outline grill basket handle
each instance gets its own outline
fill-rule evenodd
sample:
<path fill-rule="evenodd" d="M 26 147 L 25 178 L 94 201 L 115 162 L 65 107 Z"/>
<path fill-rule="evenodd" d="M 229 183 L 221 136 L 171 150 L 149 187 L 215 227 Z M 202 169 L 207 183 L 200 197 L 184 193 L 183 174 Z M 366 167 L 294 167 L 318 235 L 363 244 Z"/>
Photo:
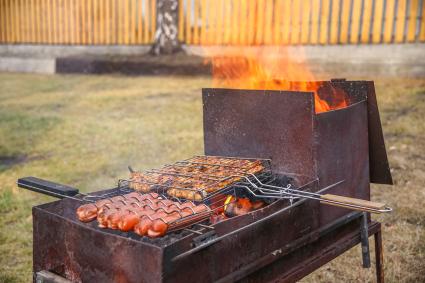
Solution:
<path fill-rule="evenodd" d="M 72 197 L 78 194 L 79 190 L 75 188 L 65 185 L 49 181 L 34 177 L 26 177 L 18 179 L 17 183 L 18 187 L 47 195 L 58 198 L 62 199 L 63 198 Z"/>
<path fill-rule="evenodd" d="M 374 202 L 366 200 L 361 199 L 342 196 L 331 194 L 325 194 L 320 196 L 320 201 L 323 203 L 335 206 L 347 208 L 360 211 L 375 213 L 382 213 L 389 212 L 393 209 L 387 207 L 385 203 Z"/>

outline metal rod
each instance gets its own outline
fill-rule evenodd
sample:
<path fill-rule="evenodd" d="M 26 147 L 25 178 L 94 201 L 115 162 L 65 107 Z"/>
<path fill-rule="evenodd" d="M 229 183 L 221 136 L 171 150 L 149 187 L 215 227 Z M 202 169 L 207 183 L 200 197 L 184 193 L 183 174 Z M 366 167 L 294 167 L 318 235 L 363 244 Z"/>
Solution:
<path fill-rule="evenodd" d="M 368 232 L 367 213 L 363 212 L 361 220 L 361 225 L 360 229 L 361 241 L 362 261 L 364 269 L 365 268 L 369 268 L 371 267 L 370 258 L 370 253 L 368 237 Z"/>

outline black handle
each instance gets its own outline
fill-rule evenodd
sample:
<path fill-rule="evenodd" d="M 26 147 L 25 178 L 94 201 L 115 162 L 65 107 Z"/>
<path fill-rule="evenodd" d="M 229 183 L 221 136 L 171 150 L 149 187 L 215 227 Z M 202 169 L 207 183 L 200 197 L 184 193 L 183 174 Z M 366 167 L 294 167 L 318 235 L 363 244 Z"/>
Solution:
<path fill-rule="evenodd" d="M 30 190 L 36 192 L 55 197 L 60 198 L 71 197 L 76 195 L 80 192 L 78 189 L 65 185 L 60 184 L 45 180 L 34 177 L 26 177 L 20 178 L 17 182 L 18 187 Z"/>

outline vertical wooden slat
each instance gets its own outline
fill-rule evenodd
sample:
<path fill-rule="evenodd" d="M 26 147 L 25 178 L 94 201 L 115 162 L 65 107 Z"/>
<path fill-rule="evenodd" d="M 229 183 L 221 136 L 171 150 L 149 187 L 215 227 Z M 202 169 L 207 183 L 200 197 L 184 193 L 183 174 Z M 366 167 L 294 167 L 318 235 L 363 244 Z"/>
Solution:
<path fill-rule="evenodd" d="M 340 0 L 333 0 L 332 2 L 332 6 L 330 28 L 330 36 L 329 43 L 332 44 L 337 44 L 338 42 L 338 38 L 339 28 L 341 24 L 339 21 L 340 19 L 340 12 L 341 14 L 340 5 Z"/>
<path fill-rule="evenodd" d="M 64 34 L 65 30 L 64 19 L 64 11 L 63 13 L 64 7 L 64 1 L 66 0 L 58 0 L 57 19 L 58 17 L 58 43 L 63 44 L 64 42 Z"/>
<path fill-rule="evenodd" d="M 137 19 L 137 42 L 138 44 L 142 44 L 143 42 L 143 0 L 139 0 L 137 3 L 138 16 Z M 180 22 L 180 18 L 179 16 L 179 20 Z"/>
<path fill-rule="evenodd" d="M 274 21 L 273 26 L 273 44 L 275 45 L 279 44 L 280 40 L 281 27 L 280 22 L 281 24 L 282 3 L 282 0 L 276 0 L 275 2 L 274 9 L 274 13 L 273 17 Z"/>
<path fill-rule="evenodd" d="M 410 7 L 409 12 L 408 27 L 407 31 L 406 40 L 408 42 L 414 42 L 415 40 L 416 31 L 417 17 L 419 6 L 419 0 L 410 0 Z"/>
<path fill-rule="evenodd" d="M 343 0 L 341 4 L 342 4 L 341 9 L 341 21 L 340 28 L 339 43 L 348 43 L 349 41 L 348 34 L 350 22 L 349 23 L 350 7 L 350 1 L 352 0 Z"/>
<path fill-rule="evenodd" d="M 100 26 L 99 7 L 99 2 L 104 0 L 93 0 L 93 12 L 92 19 L 93 27 L 92 25 L 93 39 L 93 44 L 99 44 L 100 40 Z"/>
<path fill-rule="evenodd" d="M 370 39 L 370 33 L 373 5 L 373 1 L 364 1 L 363 16 L 363 21 L 361 33 L 361 43 L 368 43 Z"/>
<path fill-rule="evenodd" d="M 117 33 L 116 31 L 117 40 L 117 44 L 123 44 L 124 42 L 123 23 L 123 13 L 124 15 L 123 9 L 122 0 L 117 0 L 115 1 L 116 9 L 116 27 Z"/>
<path fill-rule="evenodd" d="M 73 28 L 71 23 L 72 13 L 71 15 L 72 11 L 70 8 L 71 2 L 73 0 L 65 0 L 63 9 L 64 13 L 65 29 L 65 43 L 68 44 L 71 42 L 71 34 L 72 30 L 71 29 Z"/>
<path fill-rule="evenodd" d="M 398 0 L 398 4 L 396 18 L 396 25 L 395 36 L 394 40 L 396 43 L 400 43 L 404 41 L 405 25 L 406 17 L 406 0 Z"/>
<path fill-rule="evenodd" d="M 420 29 L 418 37 L 419 42 L 425 42 L 425 1 L 422 2 L 421 15 Z"/>
<path fill-rule="evenodd" d="M 207 2 L 206 0 L 201 0 L 201 24 L 200 39 L 200 43 L 201 45 L 206 44 L 207 36 L 207 13 L 208 9 Z"/>
<path fill-rule="evenodd" d="M 217 25 L 216 44 L 223 44 L 224 40 L 224 29 L 225 31 L 224 20 L 226 15 L 224 12 L 224 1 L 227 1 L 225 0 L 216 0 L 217 10 Z"/>
<path fill-rule="evenodd" d="M 291 26 L 290 43 L 293 44 L 298 44 L 300 39 L 300 34 L 301 26 L 300 28 L 301 17 L 300 19 L 301 11 L 301 1 L 299 0 L 293 0 L 292 6 L 292 10 L 291 14 L 292 16 Z"/>
<path fill-rule="evenodd" d="M 320 19 L 319 10 L 320 12 L 320 0 L 312 0 L 312 18 L 310 42 L 311 44 L 315 44 L 319 43 L 319 35 Z"/>
<path fill-rule="evenodd" d="M 394 20 L 394 16 L 395 0 L 386 0 L 386 4 L 385 23 L 383 40 L 386 44 L 392 41 L 393 31 Z"/>
<path fill-rule="evenodd" d="M 6 33 L 7 26 L 6 23 L 6 11 L 5 2 L 4 0 L 0 0 L 0 43 L 6 43 L 7 40 L 5 39 L 7 38 Z"/>
<path fill-rule="evenodd" d="M 21 24 L 22 28 L 22 39 L 21 43 L 27 43 L 28 41 L 28 26 L 27 22 L 28 18 L 27 13 L 27 0 L 22 0 L 20 10 L 20 14 L 22 18 Z"/>
<path fill-rule="evenodd" d="M 240 4 L 240 16 L 241 20 L 240 31 L 240 43 L 243 45 L 248 45 L 248 33 L 247 29 L 248 29 L 247 23 L 248 11 L 248 2 L 244 0 L 242 0 Z M 226 19 L 223 19 L 223 23 L 224 21 Z"/>
<path fill-rule="evenodd" d="M 216 13 L 216 18 L 215 25 L 216 29 L 215 36 L 214 44 L 218 45 L 222 43 L 223 23 L 223 1 L 221 0 L 215 0 L 214 2 Z M 237 1 L 239 0 L 235 0 Z"/>
<path fill-rule="evenodd" d="M 86 21 L 87 15 L 87 1 L 81 2 L 83 1 L 80 1 L 81 15 L 81 44 L 85 45 L 86 43 L 87 45 L 87 19 Z"/>
<path fill-rule="evenodd" d="M 198 45 L 199 43 L 199 15 L 200 5 L 199 0 L 194 0 L 194 22 L 193 29 L 194 27 L 193 36 L 193 44 Z"/>
<path fill-rule="evenodd" d="M 123 19 L 124 25 L 123 24 L 124 30 L 124 44 L 128 45 L 130 43 L 129 30 L 130 25 L 130 21 L 129 16 L 130 18 L 129 4 L 129 0 L 122 0 L 124 1 L 120 1 L 124 7 L 124 15 Z"/>
<path fill-rule="evenodd" d="M 77 12 L 76 2 L 75 0 L 71 0 L 69 4 L 70 4 L 70 12 L 71 10 L 70 17 L 70 24 L 71 30 L 70 28 L 71 38 L 70 43 L 72 44 L 76 44 L 77 42 L 77 37 L 78 29 L 76 17 Z"/>
<path fill-rule="evenodd" d="M 156 12 L 156 0 L 151 0 L 151 10 L 150 14 L 151 26 L 151 34 L 150 38 L 149 43 L 152 43 L 154 39 L 156 30 L 156 19 L 157 21 Z"/>
<path fill-rule="evenodd" d="M 145 44 L 149 42 L 149 17 L 150 19 L 149 10 L 149 4 L 148 0 L 144 0 L 144 11 L 143 24 L 144 28 L 143 33 L 143 39 L 144 37 L 143 43 L 145 43 Z"/>
<path fill-rule="evenodd" d="M 95 44 L 94 29 L 95 25 L 94 24 L 94 4 L 93 0 L 87 0 L 87 38 L 88 36 L 87 43 L 90 44 Z"/>
<path fill-rule="evenodd" d="M 329 34 L 329 24 L 330 26 L 329 18 L 330 8 L 329 10 L 330 0 L 322 0 L 321 7 L 321 14 L 320 19 L 321 17 L 320 24 L 320 38 L 319 40 L 320 44 L 325 44 L 328 42 Z"/>
<path fill-rule="evenodd" d="M 186 35 L 186 44 L 191 44 L 192 42 L 192 34 L 191 30 L 192 26 L 191 22 L 192 14 L 192 1 L 194 0 L 187 0 L 186 3 L 186 15 L 185 19 Z"/>
<path fill-rule="evenodd" d="M 54 23 L 52 21 L 52 0 L 47 0 L 46 6 L 45 9 L 45 18 L 46 16 L 48 26 L 47 27 L 47 42 L 50 44 L 54 43 L 53 42 L 53 27 Z M 32 17 L 35 23 L 35 15 L 32 11 Z M 33 1 L 34 2 L 37 0 Z M 34 8 L 33 9 L 34 11 Z"/>
<path fill-rule="evenodd" d="M 230 43 L 233 44 L 237 44 L 238 42 L 238 33 L 237 35 L 238 28 L 239 22 L 238 24 L 239 7 L 239 2 L 238 0 L 229 1 L 232 3 L 231 11 L 231 14 L 228 16 L 231 18 L 230 35 Z"/>
<path fill-rule="evenodd" d="M 13 42 L 13 25 L 12 16 L 13 14 L 11 10 L 11 5 L 10 1 L 12 0 L 6 0 L 6 16 L 8 28 L 7 32 L 8 42 L 9 43 Z"/>
<path fill-rule="evenodd" d="M 0 0 L 0 43 L 4 43 L 5 42 L 4 33 L 6 26 L 4 23 L 4 19 L 5 9 L 4 5 L 3 0 Z"/>
<path fill-rule="evenodd" d="M 255 40 L 254 44 L 256 44 L 258 45 L 263 43 L 264 41 L 263 35 L 264 29 L 264 24 L 265 4 L 265 0 L 257 0 L 257 11 L 256 18 L 257 20 L 255 28 Z"/>
<path fill-rule="evenodd" d="M 81 34 L 80 15 L 80 9 L 79 4 L 80 6 L 80 1 L 78 0 L 74 1 L 71 2 L 73 2 L 74 18 L 73 23 L 74 21 L 74 44 L 78 45 L 81 44 Z"/>
<path fill-rule="evenodd" d="M 264 28 L 263 26 L 264 32 L 264 43 L 266 44 L 270 44 L 272 43 L 272 39 L 273 11 L 273 1 L 267 1 L 263 4 L 265 5 L 264 8 L 265 13 L 264 20 Z"/>
<path fill-rule="evenodd" d="M 373 27 L 372 42 L 375 43 L 379 43 L 381 42 L 382 32 L 383 19 L 384 19 L 383 15 L 384 11 L 383 12 L 384 4 L 384 0 L 375 0 L 375 5 Z"/>
<path fill-rule="evenodd" d="M 105 40 L 105 4 L 105 0 L 99 0 L 97 7 L 97 27 L 98 27 L 96 32 L 98 33 L 98 44 L 104 44 Z"/>
<path fill-rule="evenodd" d="M 232 1 L 224 0 L 223 15 L 224 19 L 223 20 L 223 44 L 227 44 L 230 43 L 231 35 L 231 25 Z M 245 24 L 246 25 L 248 24 L 248 20 Z"/>
<path fill-rule="evenodd" d="M 136 13 L 135 4 L 135 0 L 131 0 L 129 1 L 130 19 L 130 30 L 129 32 L 130 36 L 129 40 L 130 44 L 134 44 L 135 43 L 135 39 L 136 21 Z"/>
<path fill-rule="evenodd" d="M 282 44 L 286 44 L 289 43 L 290 38 L 289 35 L 290 37 L 291 13 L 291 4 L 292 0 L 285 0 L 282 8 L 283 18 L 282 27 L 281 42 Z"/>
<path fill-rule="evenodd" d="M 353 8 L 352 15 L 351 28 L 350 39 L 350 43 L 358 43 L 360 28 L 360 20 L 361 12 L 362 0 L 353 0 Z"/>
<path fill-rule="evenodd" d="M 302 14 L 301 15 L 301 36 L 300 40 L 302 44 L 307 44 L 309 41 L 310 20 L 310 15 L 312 11 L 311 6 L 311 0 L 306 0 L 308 1 L 302 1 L 302 5 L 301 9 Z"/>
<path fill-rule="evenodd" d="M 179 7 L 178 18 L 178 38 L 180 42 L 183 42 L 184 40 L 184 0 L 179 0 L 179 4 L 178 9 Z M 201 4 L 201 13 L 203 13 L 206 8 L 204 5 L 204 0 Z M 201 43 L 202 41 L 202 34 L 204 31 L 203 32 L 203 27 L 201 24 Z"/>
<path fill-rule="evenodd" d="M 256 34 L 255 30 L 257 18 L 256 17 L 257 13 L 256 11 L 257 7 L 257 3 L 256 0 L 249 0 L 248 5 L 248 28 L 247 26 L 248 34 L 248 42 L 250 45 L 255 43 L 255 35 Z"/>
<path fill-rule="evenodd" d="M 21 41 L 21 23 L 20 25 L 21 20 L 19 8 L 20 6 L 19 0 L 16 0 L 11 3 L 14 3 L 14 13 L 15 22 L 16 38 L 15 42 L 18 43 Z"/>
<path fill-rule="evenodd" d="M 5 42 L 8 43 L 10 42 L 10 37 L 11 27 L 9 21 L 9 9 L 8 0 L 3 0 L 3 5 L 4 9 L 3 13 L 4 17 L 4 21 L 3 21 L 5 29 Z"/>
<path fill-rule="evenodd" d="M 35 43 L 35 9 L 34 11 L 35 0 L 31 0 L 29 4 L 29 18 L 30 26 L 29 30 L 30 34 L 30 41 L 31 43 Z"/>

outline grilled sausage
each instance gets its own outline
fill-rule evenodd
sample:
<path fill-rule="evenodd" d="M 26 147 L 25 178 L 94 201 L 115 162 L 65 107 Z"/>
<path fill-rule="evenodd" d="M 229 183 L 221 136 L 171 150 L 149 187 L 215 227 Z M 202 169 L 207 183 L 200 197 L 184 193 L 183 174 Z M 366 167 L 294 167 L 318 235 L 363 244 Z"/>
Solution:
<path fill-rule="evenodd" d="M 106 204 L 111 203 L 111 200 L 107 199 L 103 199 L 101 200 L 94 202 L 96 203 L 85 204 L 79 207 L 78 208 L 76 212 L 78 219 L 83 222 L 89 222 L 95 219 L 97 215 L 99 209 L 105 205 Z"/>

